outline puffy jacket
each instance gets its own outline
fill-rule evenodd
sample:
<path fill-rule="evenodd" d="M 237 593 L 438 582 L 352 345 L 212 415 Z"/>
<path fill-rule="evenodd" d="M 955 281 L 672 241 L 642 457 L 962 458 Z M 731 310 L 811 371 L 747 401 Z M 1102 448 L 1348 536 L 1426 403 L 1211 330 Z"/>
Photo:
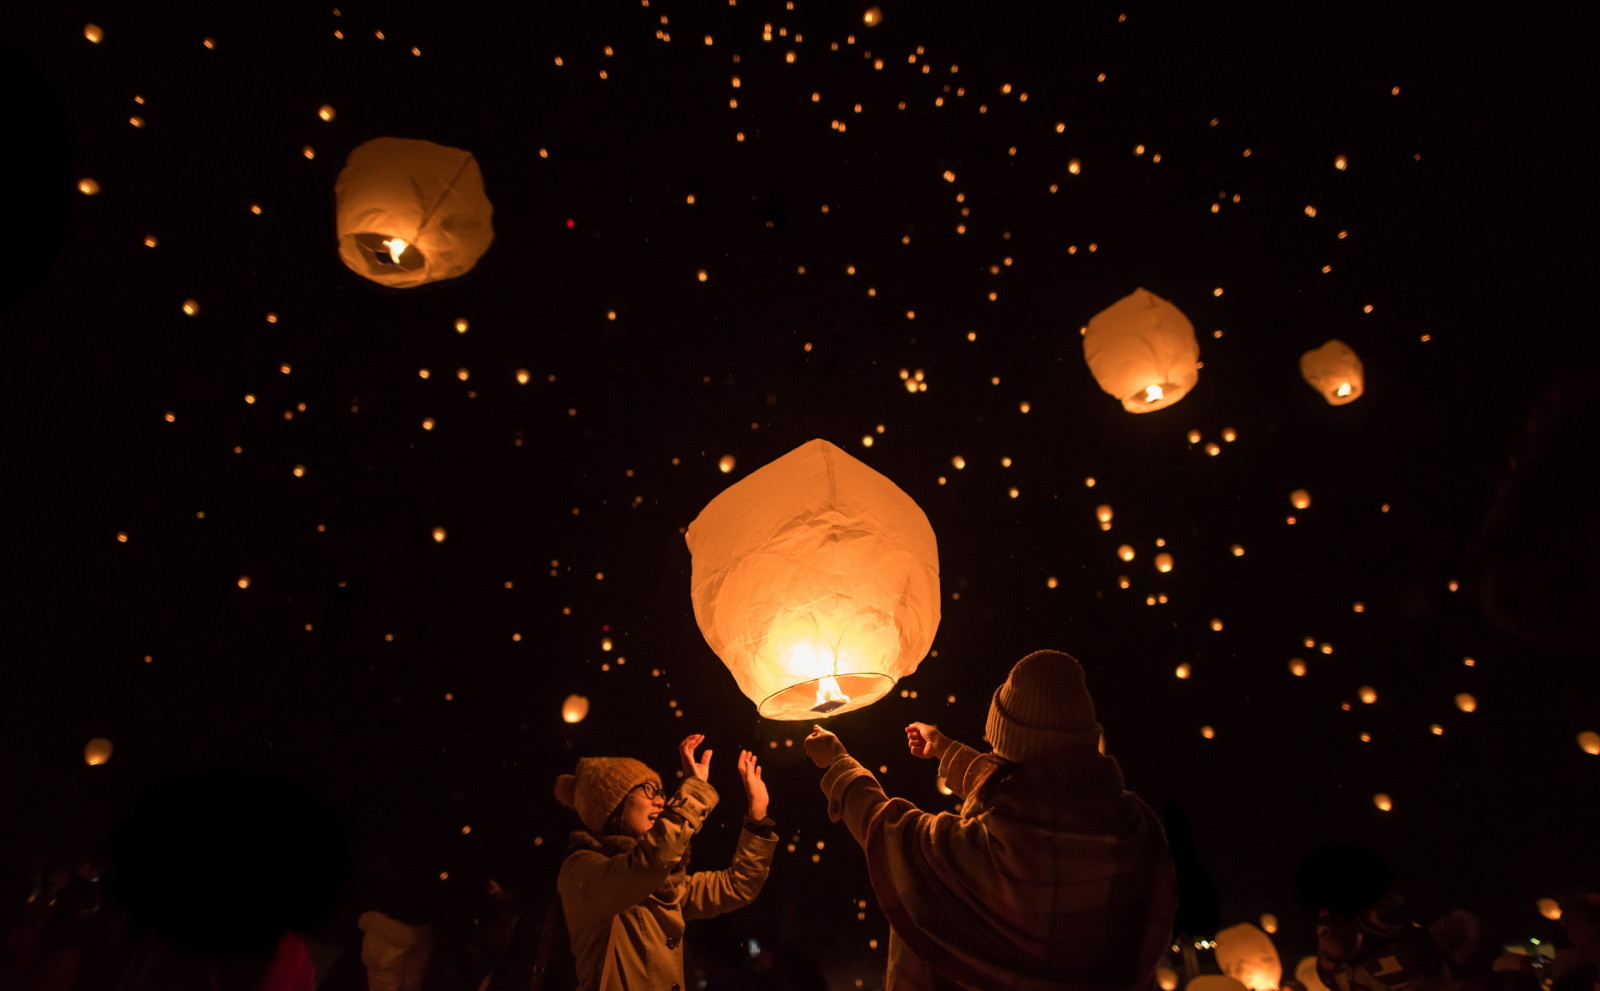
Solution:
<path fill-rule="evenodd" d="M 580 980 L 579 991 L 680 991 L 684 988 L 683 937 L 686 921 L 714 916 L 746 905 L 756 897 L 766 880 L 777 839 L 742 830 L 731 866 L 723 870 L 688 873 L 684 861 L 690 841 L 718 802 L 717 793 L 708 783 L 687 777 L 650 830 L 640 838 L 573 832 L 572 849 L 561 866 L 557 884 Z"/>

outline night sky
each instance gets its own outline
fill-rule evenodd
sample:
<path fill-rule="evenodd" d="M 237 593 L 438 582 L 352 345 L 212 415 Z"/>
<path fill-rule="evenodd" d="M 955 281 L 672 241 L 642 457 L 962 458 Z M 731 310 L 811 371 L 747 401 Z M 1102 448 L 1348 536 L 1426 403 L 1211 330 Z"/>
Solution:
<path fill-rule="evenodd" d="M 1487 913 L 1515 937 L 1555 935 L 1534 900 L 1599 883 L 1600 763 L 1576 739 L 1600 727 L 1592 470 L 1594 81 L 1579 13 L 1393 4 L 887 3 L 871 28 L 861 6 L 793 0 L 347 5 L 63 4 L 5 17 L 11 216 L 5 294 L 9 648 L 0 830 L 16 855 L 47 863 L 87 856 L 142 787 L 213 762 L 267 768 L 324 792 L 356 831 L 365 870 L 398 848 L 432 871 L 480 870 L 545 891 L 571 823 L 549 786 L 581 754 L 633 754 L 672 774 L 681 735 L 707 733 L 723 803 L 695 859 L 719 867 L 738 825 L 737 749 L 759 746 L 784 842 L 762 901 L 690 936 L 709 958 L 747 938 L 828 940 L 838 974 L 880 971 L 883 934 L 858 850 L 826 817 L 798 724 L 762 721 L 694 625 L 684 528 L 722 488 L 813 437 L 828 438 L 894 481 L 924 509 L 939 540 L 943 617 L 932 655 L 885 700 L 829 723 L 895 794 L 941 809 L 932 766 L 906 756 L 901 726 L 916 718 L 978 743 L 992 689 L 1023 653 L 1051 646 L 1083 660 L 1111 751 L 1152 806 L 1183 811 L 1226 925 L 1275 911 L 1289 964 L 1313 942 L 1291 878 L 1317 844 L 1354 839 L 1384 852 L 1424 918 L 1460 905 Z M 465 278 L 411 290 L 379 288 L 340 263 L 334 231 L 333 181 L 352 147 L 379 136 L 422 138 L 473 152 L 494 206 L 494 246 Z M 1142 285 L 1174 303 L 1195 323 L 1203 363 L 1197 388 L 1170 409 L 1129 415 L 1093 381 L 1078 332 L 1094 314 Z M 1480 592 L 1490 517 L 1513 490 L 1545 508 L 1550 582 L 1573 593 L 1579 631 L 1542 636 L 1495 621 Z M 1561 382 L 1580 413 L 1556 462 L 1530 481 L 1512 469 L 1531 412 Z M 1335 408 L 1300 379 L 1298 356 L 1336 337 L 1365 362 L 1366 395 Z M 108 764 L 87 767 L 82 748 L 97 736 L 116 745 Z M 562 699 L 588 696 L 587 720 L 563 724 Z"/>

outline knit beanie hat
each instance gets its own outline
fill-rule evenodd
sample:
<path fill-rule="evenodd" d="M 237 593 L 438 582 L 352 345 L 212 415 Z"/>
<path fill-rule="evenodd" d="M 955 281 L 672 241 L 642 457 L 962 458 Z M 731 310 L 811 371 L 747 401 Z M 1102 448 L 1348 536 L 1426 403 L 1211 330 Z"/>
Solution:
<path fill-rule="evenodd" d="M 995 691 L 988 717 L 985 735 L 997 755 L 1020 764 L 1074 755 L 1096 754 L 1102 730 L 1096 720 L 1094 707 L 1086 687 L 1083 669 L 1077 660 L 1062 652 L 1044 650 L 1029 654 L 1016 663 L 1005 682 Z"/>
<path fill-rule="evenodd" d="M 575 774 L 561 774 L 556 781 L 554 790 L 556 798 L 564 805 L 576 810 L 585 828 L 596 834 L 601 833 L 608 817 L 634 787 L 649 782 L 661 789 L 661 780 L 658 774 L 642 762 L 631 758 L 607 757 L 579 758 Z"/>

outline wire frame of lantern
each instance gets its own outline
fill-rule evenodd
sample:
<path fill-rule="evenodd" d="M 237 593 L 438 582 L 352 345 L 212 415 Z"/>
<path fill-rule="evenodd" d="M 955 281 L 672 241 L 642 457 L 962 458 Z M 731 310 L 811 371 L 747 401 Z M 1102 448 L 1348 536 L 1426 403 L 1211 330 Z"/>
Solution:
<path fill-rule="evenodd" d="M 336 222 L 341 258 L 349 269 L 372 281 L 393 288 L 407 288 L 463 275 L 473 267 L 493 242 L 492 206 L 485 193 L 480 169 L 472 153 L 422 140 L 382 137 L 365 142 L 351 152 L 335 183 Z"/>
<path fill-rule="evenodd" d="M 1344 405 L 1354 401 L 1364 393 L 1364 366 L 1351 347 L 1336 339 L 1331 339 L 1318 348 L 1304 353 L 1300 359 L 1301 374 L 1307 383 L 1331 405 Z"/>
<path fill-rule="evenodd" d="M 714 498 L 686 530 L 692 558 L 691 597 L 699 629 L 763 717 L 782 720 L 814 719 L 863 707 L 886 695 L 898 680 L 912 673 L 930 649 L 940 616 L 937 546 L 932 528 L 919 506 L 890 480 L 826 440 L 812 440 L 745 477 Z"/>
<path fill-rule="evenodd" d="M 1105 392 L 1121 401 L 1125 411 L 1143 413 L 1165 408 L 1181 400 L 1198 382 L 1199 348 L 1192 323 L 1174 304 L 1141 287 L 1090 318 L 1083 337 L 1084 358 L 1099 385 Z"/>

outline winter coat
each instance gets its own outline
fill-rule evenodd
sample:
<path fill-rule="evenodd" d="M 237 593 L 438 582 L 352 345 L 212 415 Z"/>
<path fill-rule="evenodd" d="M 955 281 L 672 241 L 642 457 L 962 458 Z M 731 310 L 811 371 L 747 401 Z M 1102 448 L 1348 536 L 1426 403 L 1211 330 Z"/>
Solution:
<path fill-rule="evenodd" d="M 721 871 L 686 872 L 686 854 L 689 843 L 718 801 L 717 793 L 708 783 L 687 777 L 649 832 L 638 838 L 577 831 L 571 835 L 573 848 L 561 866 L 558 888 L 580 979 L 579 991 L 679 991 L 686 986 L 682 940 L 686 921 L 714 916 L 744 906 L 756 897 L 766 880 L 777 839 L 742 830 L 731 866 Z"/>
<path fill-rule="evenodd" d="M 870 881 L 892 928 L 885 991 L 967 988 L 985 991 L 1145 991 L 1153 986 L 1154 969 L 1169 940 L 1176 907 L 1176 882 L 1164 832 L 1152 811 L 1125 786 L 1116 761 L 1100 754 L 1020 766 L 952 741 L 938 768 L 949 789 L 965 799 L 959 814 L 922 812 L 906 800 L 889 798 L 871 773 L 846 754 L 834 760 L 821 781 L 832 820 L 843 820 L 865 851 Z"/>

